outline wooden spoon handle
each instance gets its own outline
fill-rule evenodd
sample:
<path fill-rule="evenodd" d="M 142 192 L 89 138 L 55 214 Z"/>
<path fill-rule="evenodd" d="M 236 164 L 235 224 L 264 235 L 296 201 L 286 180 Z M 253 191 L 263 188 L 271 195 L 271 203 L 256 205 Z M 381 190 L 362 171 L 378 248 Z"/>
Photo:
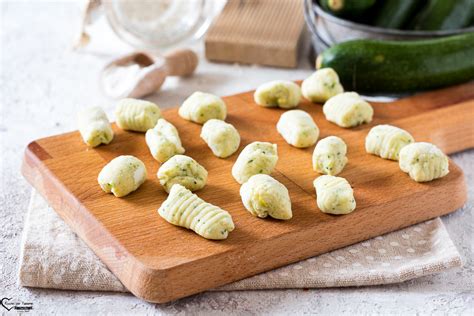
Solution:
<path fill-rule="evenodd" d="M 393 125 L 403 128 L 410 132 L 417 141 L 422 141 L 431 142 L 435 144 L 447 154 L 451 154 L 469 149 L 474 148 L 474 100 L 471 100 L 434 110 L 406 118 L 394 121 Z"/>
<path fill-rule="evenodd" d="M 165 60 L 165 65 L 168 75 L 173 76 L 188 76 L 192 74 L 196 68 L 198 64 L 198 58 L 196 54 L 192 50 L 186 49 L 177 50 L 170 53 L 164 56 Z"/>

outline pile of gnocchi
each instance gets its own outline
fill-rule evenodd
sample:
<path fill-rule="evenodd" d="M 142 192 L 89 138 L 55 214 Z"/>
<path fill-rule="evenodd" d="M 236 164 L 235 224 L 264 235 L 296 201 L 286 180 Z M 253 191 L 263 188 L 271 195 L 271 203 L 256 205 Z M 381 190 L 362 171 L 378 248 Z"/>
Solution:
<path fill-rule="evenodd" d="M 301 87 L 293 82 L 278 80 L 263 84 L 254 93 L 255 104 L 264 107 L 278 107 L 289 110 L 283 113 L 276 125 L 277 131 L 289 145 L 299 148 L 307 148 L 316 144 L 312 157 L 312 168 L 321 175 L 314 180 L 317 207 L 324 213 L 340 215 L 350 213 L 357 208 L 353 190 L 347 179 L 335 176 L 342 172 L 348 162 L 346 144 L 341 137 L 329 136 L 318 141 L 320 131 L 310 114 L 302 110 L 295 110 L 303 97 L 315 103 L 324 103 L 323 112 L 327 120 L 345 129 L 371 122 L 374 114 L 373 107 L 355 92 L 345 92 L 335 71 L 329 67 L 317 71 L 304 80 Z M 228 212 L 199 198 L 194 192 L 203 188 L 207 183 L 208 171 L 194 159 L 186 155 L 177 128 L 163 118 L 159 107 L 152 102 L 128 98 L 118 102 L 115 113 L 117 126 L 124 130 L 144 133 L 151 156 L 161 164 L 156 176 L 168 196 L 158 210 L 158 214 L 169 223 L 190 229 L 204 238 L 216 240 L 226 239 L 235 226 L 231 216 Z M 277 144 L 256 141 L 247 145 L 239 154 L 232 168 L 231 175 L 241 185 L 240 194 L 243 205 L 252 215 L 261 218 L 270 217 L 281 220 L 292 219 L 291 201 L 288 189 L 271 175 L 278 161 Z M 400 169 L 417 182 L 425 182 L 446 176 L 450 170 L 447 156 L 433 144 L 415 141 L 408 131 L 389 125 L 377 125 L 370 130 L 365 140 L 366 152 L 386 159 L 399 161 Z M 241 139 L 238 131 L 233 125 L 226 122 L 227 110 L 225 102 L 217 96 L 207 93 L 195 92 L 185 100 L 179 109 L 179 116 L 186 120 L 203 125 L 200 136 L 215 156 L 224 159 L 234 154 L 239 148 Z M 110 161 L 99 173 L 98 182 L 102 190 L 117 197 L 123 197 L 136 190 L 146 181 L 147 173 L 144 163 L 134 156 L 122 155 Z M 114 137 L 110 122 L 101 107 L 93 107 L 81 111 L 78 116 L 79 130 L 84 142 L 91 147 L 109 144 Z"/>

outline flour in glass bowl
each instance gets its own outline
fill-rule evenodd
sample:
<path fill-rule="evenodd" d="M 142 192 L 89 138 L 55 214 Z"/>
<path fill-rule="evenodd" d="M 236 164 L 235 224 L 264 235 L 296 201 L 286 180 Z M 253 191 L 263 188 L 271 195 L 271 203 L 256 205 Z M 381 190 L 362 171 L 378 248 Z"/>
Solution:
<path fill-rule="evenodd" d="M 209 1 L 201 0 L 111 0 L 105 2 L 107 17 L 112 27 L 118 35 L 131 44 L 138 47 L 157 48 L 169 46 L 177 43 L 194 36 L 208 21 Z"/>

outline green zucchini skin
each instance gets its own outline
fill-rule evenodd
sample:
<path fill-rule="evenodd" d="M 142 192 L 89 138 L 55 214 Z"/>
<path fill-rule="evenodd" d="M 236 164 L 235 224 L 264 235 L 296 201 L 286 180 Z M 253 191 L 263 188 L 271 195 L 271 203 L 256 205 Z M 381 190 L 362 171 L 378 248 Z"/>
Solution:
<path fill-rule="evenodd" d="M 376 0 L 320 0 L 320 3 L 323 8 L 333 14 L 339 16 L 354 16 L 360 14 L 364 12 L 375 4 Z"/>
<path fill-rule="evenodd" d="M 415 13 L 426 1 L 424 0 L 385 0 L 382 4 L 374 21 L 374 25 L 380 27 L 384 28 L 397 29 L 401 29 L 409 20 Z"/>
<path fill-rule="evenodd" d="M 318 56 L 317 63 L 317 68 L 331 67 L 337 72 L 346 91 L 389 93 L 411 92 L 436 88 L 468 81 L 474 79 L 474 32 L 460 35 L 427 40 L 409 41 L 391 41 L 369 40 L 365 39 L 349 41 L 334 45 Z"/>
<path fill-rule="evenodd" d="M 474 0 L 428 0 L 428 4 L 423 8 L 414 20 L 414 30 L 449 30 L 462 28 L 468 25 L 473 14 L 474 6 Z"/>

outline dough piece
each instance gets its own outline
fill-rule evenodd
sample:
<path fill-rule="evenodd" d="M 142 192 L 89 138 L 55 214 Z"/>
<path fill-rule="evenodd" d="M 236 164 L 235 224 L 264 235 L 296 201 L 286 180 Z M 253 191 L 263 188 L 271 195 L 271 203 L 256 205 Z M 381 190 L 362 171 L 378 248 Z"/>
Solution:
<path fill-rule="evenodd" d="M 289 144 L 299 148 L 305 148 L 315 144 L 319 136 L 319 129 L 312 118 L 307 112 L 300 110 L 291 110 L 282 114 L 277 124 L 277 130 Z"/>
<path fill-rule="evenodd" d="M 104 111 L 99 107 L 90 107 L 79 112 L 78 117 L 78 123 L 79 131 L 83 139 L 86 144 L 92 147 L 96 147 L 102 144 L 109 144 L 112 140 L 114 134 L 108 119 Z"/>
<path fill-rule="evenodd" d="M 338 215 L 351 213 L 356 207 L 356 202 L 353 195 L 353 190 L 346 179 L 329 175 L 324 175 L 317 178 L 313 183 L 316 190 L 317 200 L 317 205 L 322 212 Z"/>
<path fill-rule="evenodd" d="M 409 174 L 412 179 L 418 182 L 425 182 L 446 176 L 449 172 L 449 164 L 448 157 L 436 146 L 430 143 L 422 142 L 417 142 L 405 146 L 400 150 L 399 165 L 401 170 Z"/>
<path fill-rule="evenodd" d="M 299 86 L 293 82 L 280 80 L 276 80 L 274 81 L 268 82 L 259 86 L 254 94 L 254 99 L 257 104 L 266 107 L 273 107 L 278 106 L 278 107 L 287 109 L 296 107 L 299 103 L 301 99 L 301 90 Z"/>
<path fill-rule="evenodd" d="M 161 118 L 161 111 L 157 105 L 149 101 L 127 98 L 119 101 L 115 113 L 117 125 L 122 129 L 140 132 L 145 132 L 155 126 L 159 118 Z"/>
<path fill-rule="evenodd" d="M 242 151 L 238 157 L 232 168 L 232 174 L 234 178 L 238 183 L 243 184 L 252 176 L 256 174 L 271 174 L 278 160 L 277 150 L 277 146 L 278 145 L 266 142 L 254 142 L 247 145 Z"/>
<path fill-rule="evenodd" d="M 365 147 L 367 152 L 381 157 L 381 158 L 399 161 L 400 150 L 405 146 L 415 141 L 413 137 L 406 131 L 397 127 L 389 125 L 377 125 L 370 130 L 365 141 Z"/>
<path fill-rule="evenodd" d="M 195 92 L 185 100 L 179 109 L 178 114 L 183 118 L 200 124 L 204 124 L 206 122 L 211 119 L 225 120 L 227 114 L 227 110 L 226 105 L 222 99 L 212 94 L 200 92 Z"/>
<path fill-rule="evenodd" d="M 342 171 L 346 164 L 348 160 L 346 156 L 347 151 L 347 147 L 344 141 L 340 138 L 336 136 L 330 136 L 320 140 L 317 144 L 314 150 L 312 158 L 313 165 L 313 169 L 318 172 L 322 174 L 333 175 L 337 175 Z"/>
<path fill-rule="evenodd" d="M 330 98 L 345 91 L 340 83 L 339 78 L 336 72 L 331 68 L 324 68 L 316 71 L 309 77 L 303 81 L 301 89 L 304 97 L 312 102 L 317 103 L 324 103 Z"/>
<path fill-rule="evenodd" d="M 226 211 L 218 207 L 206 202 L 180 184 L 177 184 L 172 187 L 168 197 L 163 203 L 158 210 L 159 215 L 171 224 L 193 230 L 199 235 L 207 239 L 220 240 L 227 238 L 229 232 L 233 231 L 235 227 L 230 214 Z"/>
<path fill-rule="evenodd" d="M 212 119 L 209 120 L 203 125 L 200 136 L 206 143 L 212 151 L 214 155 L 221 158 L 225 158 L 233 154 L 238 148 L 240 144 L 240 136 L 236 128 L 232 125 L 221 120 Z"/>
<path fill-rule="evenodd" d="M 111 160 L 101 171 L 98 176 L 98 182 L 102 189 L 107 193 L 112 193 L 117 197 L 123 197 L 136 190 L 146 181 L 147 173 L 144 163 L 136 157 L 127 155 L 122 155 Z"/>
<path fill-rule="evenodd" d="M 158 170 L 157 175 L 160 183 L 164 188 L 166 192 L 169 192 L 174 184 L 179 184 L 192 191 L 198 190 L 204 187 L 207 181 L 208 171 L 192 158 L 184 155 L 175 155 L 165 162 Z"/>
<path fill-rule="evenodd" d="M 365 101 L 355 92 L 346 92 L 337 95 L 329 99 L 323 106 L 323 112 L 325 115 L 327 120 L 345 128 L 353 127 L 362 124 L 371 122 L 373 117 L 373 109 L 370 104 Z"/>
<path fill-rule="evenodd" d="M 245 208 L 253 215 L 260 218 L 265 218 L 269 215 L 271 217 L 276 219 L 287 220 L 292 218 L 291 200 L 287 188 L 281 183 L 268 175 L 262 174 L 257 174 L 252 176 L 249 180 L 242 185 L 240 189 L 240 194 Z"/>
<path fill-rule="evenodd" d="M 149 129 L 146 133 L 145 138 L 147 144 L 153 157 L 158 161 L 162 163 L 166 161 L 173 156 L 177 154 L 182 154 L 186 151 L 182 146 L 180 138 L 177 130 L 174 125 L 168 122 L 164 119 L 159 119 L 156 125 L 153 129 Z"/>

